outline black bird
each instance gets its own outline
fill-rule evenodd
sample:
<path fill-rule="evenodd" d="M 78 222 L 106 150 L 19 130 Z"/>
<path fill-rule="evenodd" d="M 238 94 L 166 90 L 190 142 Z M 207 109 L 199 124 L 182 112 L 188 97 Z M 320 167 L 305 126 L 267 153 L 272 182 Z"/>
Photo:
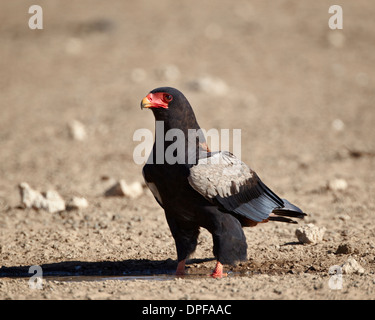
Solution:
<path fill-rule="evenodd" d="M 298 223 L 290 218 L 303 218 L 306 214 L 286 200 L 280 198 L 265 185 L 253 170 L 231 153 L 226 151 L 211 152 L 208 147 L 201 132 L 191 105 L 181 92 L 172 87 L 161 87 L 151 91 L 141 102 L 141 108 L 148 108 L 153 111 L 156 122 L 155 142 L 149 158 L 143 169 L 144 179 L 160 206 L 164 209 L 167 221 L 176 244 L 178 263 L 176 274 L 181 275 L 185 274 L 185 263 L 188 256 L 195 251 L 200 227 L 206 228 L 213 236 L 213 252 L 218 262 L 211 276 L 223 277 L 223 264 L 233 264 L 247 259 L 247 243 L 242 227 L 247 226 L 254 226 L 261 222 L 272 220 L 293 223 Z"/>

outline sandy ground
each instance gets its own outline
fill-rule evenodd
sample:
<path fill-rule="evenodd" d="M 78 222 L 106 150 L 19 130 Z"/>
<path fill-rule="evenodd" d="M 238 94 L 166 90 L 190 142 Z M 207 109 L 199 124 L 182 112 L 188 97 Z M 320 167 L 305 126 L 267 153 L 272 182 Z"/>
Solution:
<path fill-rule="evenodd" d="M 28 28 L 30 2 L 25 0 L 1 1 L 0 20 L 0 112 L 0 299 L 373 299 L 375 295 L 375 228 L 373 222 L 375 207 L 375 19 L 374 1 L 338 1 L 344 11 L 344 30 L 331 30 L 328 26 L 328 3 L 324 1 L 218 1 L 214 3 L 159 1 L 157 5 L 147 1 L 93 1 L 66 2 L 54 0 L 41 0 L 37 3 L 43 8 L 44 30 L 32 30 Z M 154 129 L 154 119 L 151 112 L 139 110 L 139 102 L 151 89 L 164 85 L 174 86 L 184 92 L 193 106 L 202 128 L 242 129 L 242 159 L 277 193 L 304 209 L 309 215 L 303 222 L 326 228 L 324 239 L 316 244 L 299 244 L 295 235 L 296 225 L 269 223 L 245 230 L 249 248 L 247 261 L 234 268 L 231 276 L 218 280 L 206 276 L 214 266 L 211 236 L 205 229 L 201 231 L 198 248 L 188 266 L 189 277 L 160 280 L 118 280 L 68 282 L 46 276 L 83 275 L 100 277 L 107 276 L 171 274 L 176 266 L 175 247 L 162 211 L 147 189 L 139 198 L 105 197 L 104 193 L 114 180 L 142 181 L 141 166 L 133 162 L 133 151 L 139 142 L 133 142 L 133 133 L 140 128 Z M 75 196 L 86 197 L 89 208 L 52 213 L 22 208 L 18 186 L 21 181 L 40 191 L 55 190 L 66 200 Z M 364 268 L 364 273 L 344 274 L 342 290 L 333 290 L 330 285 L 329 267 L 345 263 L 351 256 Z M 40 265 L 45 275 L 43 289 L 30 289 L 27 274 L 31 265 Z M 87 138 L 82 141 L 74 140 L 69 134 L 68 125 L 73 120 L 81 121 L 86 128 Z M 344 190 L 328 189 L 327 182 L 343 178 L 348 184 Z M 212 88 L 191 85 L 203 79 L 211 79 Z M 347 250 L 336 251 L 342 244 Z"/>

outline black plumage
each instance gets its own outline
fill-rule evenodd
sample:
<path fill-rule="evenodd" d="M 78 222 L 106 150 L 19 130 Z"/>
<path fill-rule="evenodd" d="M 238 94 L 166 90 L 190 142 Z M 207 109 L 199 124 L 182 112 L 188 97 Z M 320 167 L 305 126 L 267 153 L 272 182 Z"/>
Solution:
<path fill-rule="evenodd" d="M 275 193 L 271 191 L 249 167 L 228 151 L 211 152 L 208 148 L 203 137 L 191 106 L 183 94 L 175 88 L 163 87 L 152 90 L 141 102 L 141 108 L 149 108 L 153 111 L 156 121 L 161 121 L 163 125 L 158 127 L 155 136 L 155 143 L 149 159 L 143 169 L 143 175 L 146 183 L 154 195 L 157 201 L 164 209 L 167 221 L 175 241 L 179 264 L 177 270 L 177 274 L 184 274 L 185 259 L 195 250 L 200 227 L 206 228 L 213 236 L 213 252 L 217 260 L 217 265 L 212 276 L 222 277 L 222 264 L 234 264 L 247 259 L 247 245 L 245 236 L 242 229 L 243 226 L 253 226 L 260 222 L 272 220 L 295 223 L 291 218 L 303 218 L 304 214 L 301 210 L 284 199 L 279 198 Z M 170 130 L 180 138 L 175 139 L 165 138 Z"/>

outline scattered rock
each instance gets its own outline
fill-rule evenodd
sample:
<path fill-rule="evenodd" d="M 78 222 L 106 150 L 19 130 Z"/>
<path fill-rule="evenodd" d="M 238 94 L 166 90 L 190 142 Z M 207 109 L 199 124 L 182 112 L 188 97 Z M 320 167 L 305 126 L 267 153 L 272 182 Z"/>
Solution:
<path fill-rule="evenodd" d="M 37 191 L 32 189 L 26 182 L 22 182 L 19 186 L 21 197 L 21 201 L 23 205 L 27 208 L 31 208 L 35 207 L 36 208 L 40 208 L 44 205 L 45 199 L 40 192 Z"/>
<path fill-rule="evenodd" d="M 128 197 L 133 199 L 139 197 L 142 193 L 143 195 L 143 188 L 141 183 L 137 182 L 133 182 L 133 183 L 129 185 L 124 181 L 126 180 L 120 180 L 111 187 L 105 192 L 105 196 L 123 196 Z"/>
<path fill-rule="evenodd" d="M 353 249 L 351 245 L 347 243 L 343 243 L 345 244 L 340 244 L 335 253 L 338 254 L 348 254 L 353 253 Z"/>
<path fill-rule="evenodd" d="M 365 272 L 364 268 L 352 257 L 349 257 L 347 261 L 342 265 L 341 264 L 342 272 L 345 274 L 351 274 L 355 273 L 357 274 L 361 274 Z"/>
<path fill-rule="evenodd" d="M 87 208 L 89 204 L 88 205 L 88 201 L 85 198 L 81 197 L 74 197 L 68 201 L 66 205 L 67 210 L 78 210 Z"/>
<path fill-rule="evenodd" d="M 327 187 L 329 190 L 336 191 L 342 191 L 346 189 L 347 189 L 348 185 L 346 181 L 347 180 L 341 179 L 333 179 L 328 182 Z"/>
<path fill-rule="evenodd" d="M 81 141 L 85 140 L 87 137 L 87 133 L 85 127 L 80 121 L 76 120 L 73 120 L 68 124 L 70 136 L 75 140 L 80 141 Z"/>
<path fill-rule="evenodd" d="M 223 95 L 227 93 L 228 91 L 228 87 L 227 85 L 222 79 L 210 77 L 208 76 L 204 76 L 189 83 L 190 88 L 193 90 L 203 92 L 214 95 Z"/>
<path fill-rule="evenodd" d="M 344 122 L 340 119 L 335 119 L 334 121 L 333 119 L 331 126 L 332 124 L 332 129 L 334 129 L 336 131 L 340 131 L 344 130 L 345 126 Z"/>
<path fill-rule="evenodd" d="M 343 221 L 347 221 L 351 219 L 351 217 L 347 214 L 341 214 L 337 216 L 338 218 L 339 219 Z"/>
<path fill-rule="evenodd" d="M 358 158 L 366 156 L 369 157 L 373 157 L 375 156 L 375 152 L 370 150 L 367 151 L 363 150 L 354 149 L 346 147 L 347 151 L 348 151 L 348 155 L 353 158 Z"/>
<path fill-rule="evenodd" d="M 61 196 L 55 191 L 54 190 L 50 190 L 45 193 L 46 203 L 46 205 L 45 210 L 46 210 L 51 213 L 63 211 L 66 209 L 65 202 Z"/>
<path fill-rule="evenodd" d="M 65 201 L 61 197 L 56 191 L 50 190 L 43 194 L 33 189 L 25 182 L 24 182 L 19 185 L 21 197 L 21 201 L 23 205 L 27 208 L 33 208 L 38 210 L 40 209 L 45 210 L 51 213 L 53 213 L 65 210 Z"/>
<path fill-rule="evenodd" d="M 325 234 L 326 228 L 324 227 L 318 227 L 310 223 L 300 227 L 296 229 L 295 233 L 297 237 L 300 242 L 309 244 L 312 243 L 317 243 L 323 240 L 324 232 Z"/>

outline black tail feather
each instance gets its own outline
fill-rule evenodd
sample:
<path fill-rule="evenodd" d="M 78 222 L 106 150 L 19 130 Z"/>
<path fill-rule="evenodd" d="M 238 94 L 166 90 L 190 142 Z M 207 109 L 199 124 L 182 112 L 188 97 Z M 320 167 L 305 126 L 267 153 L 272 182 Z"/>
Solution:
<path fill-rule="evenodd" d="M 290 217 L 303 219 L 303 218 L 308 215 L 302 212 L 297 212 L 289 209 L 279 208 L 277 209 L 275 209 L 271 212 L 274 213 L 276 215 L 286 217 Z"/>
<path fill-rule="evenodd" d="M 287 218 L 278 216 L 270 216 L 268 219 L 271 221 L 275 221 L 284 222 L 288 223 L 297 224 L 297 221 Z"/>
<path fill-rule="evenodd" d="M 269 220 L 279 221 L 283 222 L 292 223 L 297 223 L 297 222 L 291 219 L 285 217 L 297 218 L 302 219 L 308 215 L 301 210 L 301 209 L 296 206 L 292 204 L 287 200 L 286 199 L 282 199 L 284 203 L 284 207 L 282 208 L 275 208 L 269 218 Z"/>

